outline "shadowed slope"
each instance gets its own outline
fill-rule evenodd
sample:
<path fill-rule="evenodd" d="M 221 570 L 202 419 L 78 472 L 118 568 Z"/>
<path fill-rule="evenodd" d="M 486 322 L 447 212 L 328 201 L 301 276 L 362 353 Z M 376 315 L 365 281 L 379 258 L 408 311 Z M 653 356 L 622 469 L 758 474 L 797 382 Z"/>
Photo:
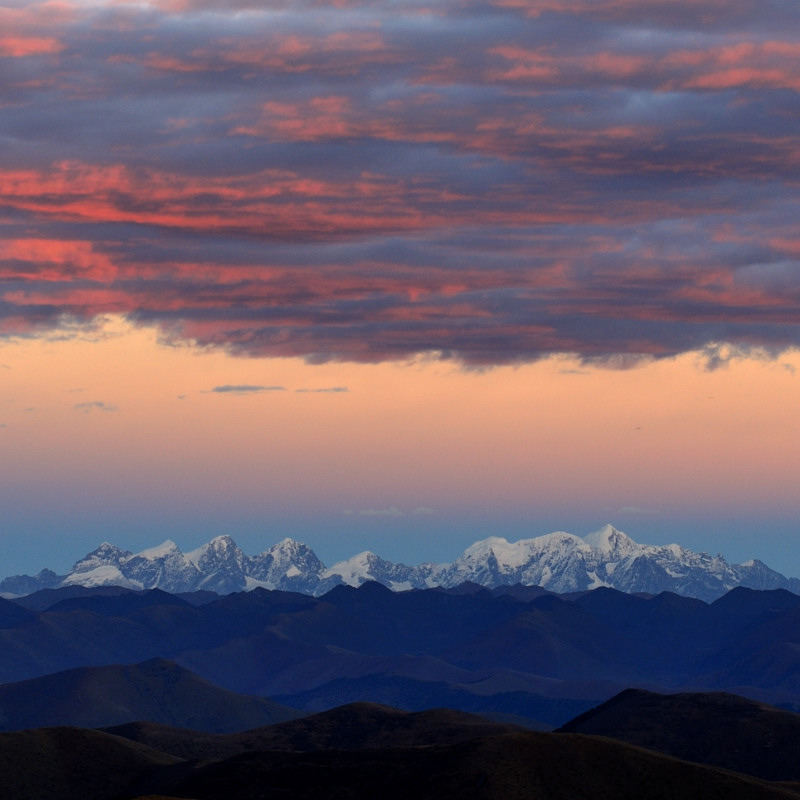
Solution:
<path fill-rule="evenodd" d="M 376 749 L 388 747 L 409 747 L 452 744 L 475 738 L 504 734 L 521 730 L 518 726 L 490 721 L 478 716 L 448 709 L 434 709 L 414 714 L 371 703 L 355 703 L 303 718 L 225 736 L 205 734 L 146 723 L 137 723 L 109 728 L 108 732 L 123 736 L 184 758 L 203 759 L 225 758 L 239 753 L 251 751 L 300 751 Z"/>
<path fill-rule="evenodd" d="M 167 660 L 153 659 L 134 665 L 77 668 L 22 682 L 0 685 L 0 726 L 6 730 L 62 725 L 96 728 L 143 720 L 218 733 L 242 730 L 296 717 L 296 712 L 267 699 L 240 695 L 220 688 Z"/>
<path fill-rule="evenodd" d="M 211 763 L 194 764 L 103 732 L 61 728 L 0 734 L 0 787 L 5 800 L 97 800 L 119 797 L 177 797 L 198 800 L 288 800 L 359 799 L 376 796 L 388 800 L 524 800 L 619 800 L 623 798 L 655 800 L 785 800 L 798 797 L 789 787 L 669 757 L 610 739 L 577 734 L 501 733 L 475 738 L 476 734 L 502 730 L 486 722 L 444 710 L 411 715 L 371 704 L 361 704 L 243 734 L 216 737 L 189 731 L 183 734 L 198 743 L 227 740 L 252 749 Z M 144 731 L 158 732 L 157 726 L 132 726 Z M 265 748 L 302 747 L 298 752 Z M 181 731 L 162 729 L 170 736 L 179 737 Z"/>
<path fill-rule="evenodd" d="M 246 797 L 255 800 L 331 800 L 361 800 L 368 797 L 426 800 L 531 800 L 595 800 L 629 798 L 656 800 L 761 800 L 798 797 L 790 790 L 751 778 L 681 761 L 607 739 L 572 735 L 524 733 L 477 739 L 447 746 L 351 751 L 322 751 L 310 753 L 250 752 L 211 766 L 171 787 L 162 787 L 163 793 L 200 800 L 228 800 L 232 797 Z"/>
<path fill-rule="evenodd" d="M 687 760 L 726 768 L 772 780 L 800 780 L 800 715 L 725 693 L 690 693 L 664 695 L 638 690 L 627 690 L 598 707 L 581 715 L 562 727 L 560 731 L 606 736 L 665 753 Z"/>
<path fill-rule="evenodd" d="M 159 769 L 177 763 L 176 758 L 142 745 L 103 732 L 65 727 L 57 727 L 0 734 L 0 796 L 5 800 L 103 800 L 123 794 L 130 796 Z"/>

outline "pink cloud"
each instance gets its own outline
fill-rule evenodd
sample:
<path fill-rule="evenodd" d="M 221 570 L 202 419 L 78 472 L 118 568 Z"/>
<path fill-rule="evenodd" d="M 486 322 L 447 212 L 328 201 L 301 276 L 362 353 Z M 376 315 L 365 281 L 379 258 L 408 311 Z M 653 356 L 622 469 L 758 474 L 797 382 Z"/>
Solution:
<path fill-rule="evenodd" d="M 0 241 L 0 275 L 7 279 L 18 277 L 34 277 L 39 280 L 70 279 L 81 277 L 102 281 L 111 279 L 117 274 L 117 270 L 107 255 L 96 252 L 94 243 L 87 241 L 67 241 L 29 238 Z M 3 262 L 9 260 L 16 265 L 12 267 L 4 267 Z"/>
<path fill-rule="evenodd" d="M 0 36 L 0 57 L 20 57 L 50 53 L 56 53 L 63 49 L 63 44 L 56 39 L 51 37 L 29 36 Z"/>

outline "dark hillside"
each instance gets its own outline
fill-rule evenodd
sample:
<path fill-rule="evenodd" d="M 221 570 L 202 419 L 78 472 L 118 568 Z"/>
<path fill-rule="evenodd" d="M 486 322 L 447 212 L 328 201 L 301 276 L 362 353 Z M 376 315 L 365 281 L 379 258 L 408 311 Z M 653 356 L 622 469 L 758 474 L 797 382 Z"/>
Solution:
<path fill-rule="evenodd" d="M 176 758 L 134 742 L 102 732 L 77 728 L 57 727 L 0 734 L 0 796 L 5 800 L 103 800 L 135 792 L 158 769 L 177 763 Z"/>
<path fill-rule="evenodd" d="M 800 715 L 725 693 L 689 693 L 665 695 L 637 690 L 627 690 L 598 707 L 581 715 L 562 727 L 560 731 L 606 736 L 675 756 L 682 759 L 721 767 L 776 781 L 800 780 Z"/>
<path fill-rule="evenodd" d="M 153 659 L 136 665 L 126 666 L 82 667 L 22 682 L 0 685 L 0 729 L 7 730 L 65 725 L 90 728 L 105 727 L 141 720 L 218 733 L 243 730 L 296 717 L 296 712 L 267 699 L 239 695 L 220 688 L 167 660 Z"/>
<path fill-rule="evenodd" d="M 332 750 L 300 753 L 262 752 L 246 753 L 200 770 L 197 774 L 160 790 L 164 793 L 199 800 L 229 800 L 234 797 L 255 800 L 361 800 L 375 797 L 390 800 L 532 800 L 700 800 L 774 800 L 798 797 L 791 790 L 740 775 L 682 761 L 607 739 L 575 735 L 524 733 L 482 738 L 447 746 L 375 749 L 356 751 Z"/>
<path fill-rule="evenodd" d="M 452 744 L 476 738 L 521 731 L 519 727 L 504 723 L 495 723 L 477 716 L 447 709 L 434 709 L 418 713 L 409 713 L 376 704 L 358 703 L 298 719 L 229 735 L 213 735 L 145 723 L 137 723 L 106 729 L 110 732 L 181 757 L 195 759 L 220 759 L 244 752 L 273 750 L 286 751 L 353 750 Z"/>

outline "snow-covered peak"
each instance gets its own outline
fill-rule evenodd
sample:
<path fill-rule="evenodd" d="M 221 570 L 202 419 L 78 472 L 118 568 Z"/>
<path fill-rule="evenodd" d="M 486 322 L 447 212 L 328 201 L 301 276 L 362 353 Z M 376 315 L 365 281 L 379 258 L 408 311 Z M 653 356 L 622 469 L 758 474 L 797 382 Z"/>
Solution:
<path fill-rule="evenodd" d="M 209 551 L 222 552 L 238 548 L 233 538 L 229 535 L 221 535 L 214 537 L 207 545 Z"/>
<path fill-rule="evenodd" d="M 429 588 L 428 580 L 432 574 L 431 565 L 416 567 L 409 567 L 403 564 L 390 562 L 370 551 L 364 551 L 349 559 L 337 563 L 323 573 L 323 578 L 329 580 L 335 578 L 346 584 L 357 587 L 368 581 L 376 581 L 394 590 L 408 590 L 414 588 Z"/>
<path fill-rule="evenodd" d="M 559 531 L 537 537 L 510 542 L 502 537 L 491 537 L 477 542 L 465 550 L 462 559 L 473 560 L 480 559 L 491 554 L 500 565 L 511 568 L 518 568 L 529 562 L 532 557 L 543 552 L 565 552 L 581 545 L 583 540 L 572 534 Z"/>
<path fill-rule="evenodd" d="M 557 531 L 552 533 L 543 535 L 527 540 L 522 540 L 530 543 L 532 549 L 539 551 L 547 550 L 552 551 L 560 550 L 565 551 L 581 546 L 584 542 L 581 538 L 573 534 L 563 531 Z"/>
<path fill-rule="evenodd" d="M 270 554 L 274 557 L 290 557 L 304 551 L 311 550 L 308 546 L 289 537 L 286 537 L 269 548 L 261 555 Z"/>
<path fill-rule="evenodd" d="M 321 571 L 324 567 L 312 549 L 307 545 L 287 537 L 269 548 L 258 556 L 254 560 L 264 564 L 271 564 L 273 569 L 287 569 L 294 565 L 301 569 L 305 567 L 314 571 Z"/>
<path fill-rule="evenodd" d="M 636 553 L 642 552 L 643 546 L 638 544 L 627 535 L 610 524 L 606 524 L 599 530 L 584 536 L 583 541 L 606 556 L 614 556 L 624 558 Z"/>
<path fill-rule="evenodd" d="M 340 576 L 345 583 L 352 586 L 357 586 L 366 581 L 374 579 L 371 571 L 376 562 L 380 560 L 375 554 L 370 551 L 364 551 L 348 559 L 338 562 L 331 567 L 325 570 L 322 576 L 327 577 L 336 575 Z"/>
<path fill-rule="evenodd" d="M 139 557 L 146 559 L 158 559 L 176 553 L 181 553 L 177 545 L 174 541 L 167 539 L 164 542 L 157 546 L 145 549 L 136 554 Z"/>
<path fill-rule="evenodd" d="M 245 558 L 244 554 L 236 544 L 232 537 L 226 535 L 216 537 L 201 549 L 203 551 L 199 559 L 201 563 L 204 561 L 211 561 L 216 563 L 226 561 L 235 561 L 239 562 Z"/>
<path fill-rule="evenodd" d="M 326 568 L 309 546 L 287 537 L 256 556 L 249 558 L 247 562 L 247 576 L 266 588 L 305 592 L 313 594 L 318 593 L 321 577 Z"/>
<path fill-rule="evenodd" d="M 348 559 L 340 561 L 333 565 L 329 570 L 335 570 L 340 568 L 353 567 L 366 567 L 373 561 L 379 557 L 371 551 L 363 551 Z"/>
<path fill-rule="evenodd" d="M 115 565 L 105 564 L 78 572 L 74 572 L 65 578 L 62 585 L 66 586 L 73 585 L 78 585 L 91 588 L 105 586 L 119 586 L 135 590 L 143 588 L 141 583 L 128 579 Z"/>
<path fill-rule="evenodd" d="M 465 550 L 459 561 L 472 562 L 487 559 L 494 559 L 499 564 L 510 566 L 520 563 L 525 560 L 529 551 L 529 546 L 533 539 L 522 540 L 512 543 L 503 537 L 493 536 L 476 542 Z"/>
<path fill-rule="evenodd" d="M 186 559 L 191 563 L 198 567 L 204 561 L 210 559 L 215 560 L 221 558 L 226 558 L 241 552 L 232 537 L 228 535 L 222 535 L 213 538 L 211 541 L 185 554 Z"/>
<path fill-rule="evenodd" d="M 501 550 L 510 546 L 509 541 L 503 537 L 493 536 L 477 541 L 465 549 L 463 556 L 478 556 L 483 555 L 497 548 Z"/>
<path fill-rule="evenodd" d="M 584 542 L 595 548 L 605 552 L 609 552 L 613 549 L 612 538 L 619 533 L 611 524 L 607 524 L 598 530 L 588 534 L 583 538 Z"/>
<path fill-rule="evenodd" d="M 101 545 L 73 565 L 72 572 L 88 572 L 102 566 L 110 566 L 119 567 L 119 565 L 132 555 L 129 551 L 125 551 L 118 547 L 107 542 L 103 542 Z"/>

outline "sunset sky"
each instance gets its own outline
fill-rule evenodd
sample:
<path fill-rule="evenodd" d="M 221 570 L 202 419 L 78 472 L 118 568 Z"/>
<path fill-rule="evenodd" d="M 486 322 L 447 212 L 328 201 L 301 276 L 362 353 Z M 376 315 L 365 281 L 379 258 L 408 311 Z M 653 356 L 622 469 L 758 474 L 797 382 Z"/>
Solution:
<path fill-rule="evenodd" d="M 366 548 L 407 563 L 452 560 L 474 540 L 497 534 L 513 540 L 564 529 L 582 536 L 609 521 L 643 543 L 678 543 L 739 561 L 756 556 L 784 573 L 800 576 L 800 27 L 796 3 L 782 0 L 195 0 L 12 2 L 0 9 L 0 574 L 61 570 L 105 539 L 133 551 L 173 538 L 185 551 L 225 532 L 252 554 L 288 535 L 307 542 L 328 565 Z"/>

